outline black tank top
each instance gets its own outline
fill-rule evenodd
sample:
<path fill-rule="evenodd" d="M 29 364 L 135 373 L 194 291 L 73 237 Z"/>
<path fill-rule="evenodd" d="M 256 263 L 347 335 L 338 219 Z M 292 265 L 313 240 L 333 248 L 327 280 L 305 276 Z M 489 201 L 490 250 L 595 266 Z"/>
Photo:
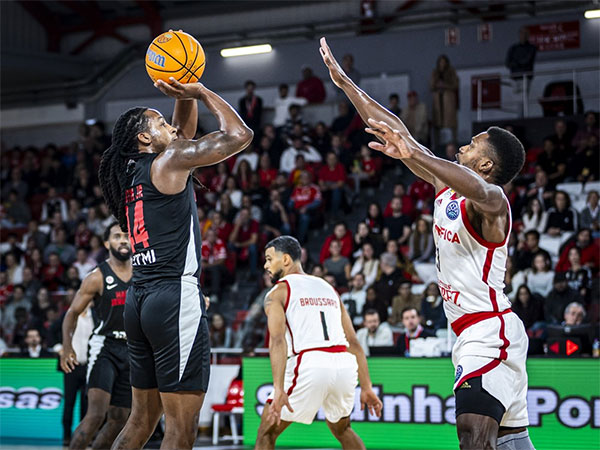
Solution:
<path fill-rule="evenodd" d="M 133 283 L 137 285 L 151 281 L 166 279 L 178 279 L 185 276 L 199 278 L 201 265 L 201 236 L 192 177 L 189 176 L 184 190 L 178 194 L 170 195 L 161 193 L 153 184 L 150 177 L 152 163 L 158 154 L 144 154 L 135 164 L 130 184 L 125 196 L 128 226 L 132 251 Z"/>
<path fill-rule="evenodd" d="M 109 265 L 107 261 L 103 261 L 98 267 L 102 274 L 103 282 L 103 289 L 102 294 L 94 296 L 94 305 L 92 309 L 92 314 L 94 321 L 94 334 L 101 335 L 117 339 L 125 339 L 124 322 L 123 318 L 124 308 L 127 290 L 130 286 L 130 282 L 125 282 L 118 277 Z"/>

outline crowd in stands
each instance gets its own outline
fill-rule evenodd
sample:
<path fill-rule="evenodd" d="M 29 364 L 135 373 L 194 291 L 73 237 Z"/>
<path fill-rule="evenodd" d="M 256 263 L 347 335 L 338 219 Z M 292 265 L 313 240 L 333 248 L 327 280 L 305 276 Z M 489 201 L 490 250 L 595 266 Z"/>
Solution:
<path fill-rule="evenodd" d="M 262 270 L 264 244 L 283 233 L 295 235 L 303 246 L 302 260 L 306 272 L 323 278 L 337 289 L 353 320 L 366 351 L 375 346 L 396 347 L 400 355 L 408 354 L 411 338 L 441 335 L 448 326 L 435 276 L 432 222 L 434 187 L 403 172 L 399 177 L 399 163 L 383 159 L 369 149 L 361 120 L 350 104 L 340 101 L 338 116 L 330 123 L 307 123 L 302 116 L 303 105 L 323 101 L 322 83 L 306 66 L 294 97 L 289 97 L 289 87 L 281 84 L 273 123 L 264 123 L 262 100 L 254 92 L 256 84 L 248 80 L 245 95 L 239 102 L 239 112 L 256 133 L 252 145 L 239 155 L 195 173 L 202 185 L 196 192 L 202 231 L 202 286 L 211 299 L 211 345 L 219 347 L 243 347 L 249 352 L 265 344 L 266 320 L 261 308 L 271 283 Z M 101 155 L 111 142 L 101 122 L 80 127 L 78 138 L 71 145 L 3 149 L 1 157 L 2 206 L 0 218 L 2 227 L 0 286 L 1 345 L 38 355 L 43 341 L 49 348 L 53 343 L 52 327 L 70 304 L 83 278 L 107 256 L 101 237 L 105 227 L 113 220 L 103 199 L 96 175 Z M 510 201 L 513 223 L 506 276 L 506 292 L 532 338 L 544 339 L 546 324 L 598 323 L 599 220 L 598 190 L 599 166 L 597 113 L 589 112 L 582 127 L 574 129 L 574 123 L 559 118 L 544 141 L 527 146 L 527 164 L 517 179 L 504 188 Z M 402 109 L 397 95 L 390 96 L 391 105 L 424 144 L 429 140 L 427 112 L 415 92 L 409 92 L 407 106 Z M 440 58 L 430 84 L 440 102 L 447 105 L 457 76 L 446 58 Z M 258 295 L 237 300 L 236 311 L 226 311 L 218 306 L 225 295 L 241 283 L 253 285 Z M 439 110 L 433 118 L 434 128 L 456 128 L 455 116 Z M 453 160 L 458 146 L 452 142 L 436 152 Z M 379 190 L 385 177 L 394 180 L 391 196 Z M 308 251 L 319 238 L 320 251 Z M 344 62 L 353 71 L 351 60 Z"/>

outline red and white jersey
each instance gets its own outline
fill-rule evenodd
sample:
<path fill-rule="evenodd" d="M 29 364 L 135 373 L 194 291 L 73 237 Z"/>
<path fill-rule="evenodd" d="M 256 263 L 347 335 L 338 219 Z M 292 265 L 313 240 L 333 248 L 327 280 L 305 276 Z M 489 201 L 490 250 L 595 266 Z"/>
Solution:
<path fill-rule="evenodd" d="M 433 231 L 436 248 L 436 265 L 440 292 L 444 300 L 444 309 L 449 322 L 454 322 L 464 315 L 483 312 L 501 312 L 511 307 L 511 303 L 504 293 L 504 282 L 506 262 L 508 256 L 507 243 L 511 227 L 510 218 L 510 206 L 505 196 L 509 218 L 509 232 L 502 243 L 491 243 L 479 236 L 469 221 L 465 205 L 466 199 L 447 187 L 439 192 L 435 198 Z"/>
<path fill-rule="evenodd" d="M 288 349 L 288 357 L 306 350 L 338 346 L 349 346 L 343 328 L 339 296 L 332 286 L 323 279 L 311 275 L 299 274 L 290 274 L 280 279 L 278 283 L 286 283 L 288 288 L 288 296 L 284 307 L 286 318 L 286 338 Z"/>

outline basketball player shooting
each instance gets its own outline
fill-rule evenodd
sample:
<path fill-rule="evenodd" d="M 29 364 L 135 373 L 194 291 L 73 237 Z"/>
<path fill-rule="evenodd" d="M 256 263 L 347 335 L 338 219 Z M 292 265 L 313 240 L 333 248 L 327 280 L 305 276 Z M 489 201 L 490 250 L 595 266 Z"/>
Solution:
<path fill-rule="evenodd" d="M 382 142 L 370 142 L 370 147 L 404 163 L 415 175 L 434 185 L 436 190 L 433 227 L 436 246 L 436 264 L 439 287 L 444 300 L 444 311 L 458 337 L 451 356 L 456 369 L 454 384 L 457 430 L 461 449 L 501 449 L 528 450 L 534 448 L 528 434 L 526 357 L 528 342 L 523 323 L 510 309 L 510 302 L 503 292 L 508 240 L 511 228 L 510 206 L 502 188 L 519 173 L 524 163 L 525 153 L 521 142 L 508 131 L 494 127 L 473 137 L 470 144 L 460 148 L 456 163 L 438 158 L 415 140 L 399 118 L 376 102 L 352 82 L 335 59 L 323 37 L 319 51 L 334 83 L 343 90 L 368 126 L 367 130 Z"/>
<path fill-rule="evenodd" d="M 275 285 L 265 298 L 265 308 L 270 336 L 270 358 L 272 367 L 274 390 L 266 404 L 261 419 L 255 449 L 260 450 L 274 449 L 276 438 L 293 422 L 311 424 L 321 405 L 324 409 L 327 426 L 344 449 L 365 449 L 362 439 L 350 428 L 350 414 L 353 409 L 357 376 L 361 386 L 361 409 L 367 406 L 371 414 L 381 416 L 382 403 L 373 390 L 364 353 L 358 341 L 350 318 L 336 291 L 323 279 L 305 274 L 300 261 L 301 247 L 298 241 L 290 236 L 281 236 L 268 243 L 265 248 L 265 268 Z"/>
<path fill-rule="evenodd" d="M 216 164 L 246 148 L 253 138 L 253 133 L 228 103 L 200 83 L 181 84 L 172 79 L 172 85 L 159 81 L 154 85 L 164 93 L 176 99 L 172 126 L 157 110 L 139 107 L 128 110 L 119 117 L 114 127 L 111 147 L 104 152 L 98 176 L 104 196 L 111 211 L 118 220 L 121 230 L 128 231 L 132 249 L 133 279 L 126 300 L 124 318 L 131 365 L 132 409 L 127 423 L 111 448 L 124 449 L 142 448 L 152 434 L 163 411 L 166 419 L 166 431 L 160 448 L 191 449 L 197 433 L 198 417 L 208 385 L 210 364 L 209 331 L 199 283 L 201 255 L 201 236 L 191 172 L 196 168 Z M 201 100 L 218 121 L 219 130 L 195 140 L 198 111 L 197 100 Z"/>

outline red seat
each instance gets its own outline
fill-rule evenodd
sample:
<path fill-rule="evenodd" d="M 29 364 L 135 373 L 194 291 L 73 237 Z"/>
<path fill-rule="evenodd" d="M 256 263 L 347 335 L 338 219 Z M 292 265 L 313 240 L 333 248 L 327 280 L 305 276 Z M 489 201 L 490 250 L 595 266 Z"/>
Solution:
<path fill-rule="evenodd" d="M 244 396 L 243 385 L 242 380 L 234 379 L 231 383 L 229 387 L 227 396 L 224 404 L 218 404 L 212 405 L 212 410 L 222 412 L 225 411 L 230 411 L 237 407 L 243 407 L 244 405 L 243 394 Z"/>

